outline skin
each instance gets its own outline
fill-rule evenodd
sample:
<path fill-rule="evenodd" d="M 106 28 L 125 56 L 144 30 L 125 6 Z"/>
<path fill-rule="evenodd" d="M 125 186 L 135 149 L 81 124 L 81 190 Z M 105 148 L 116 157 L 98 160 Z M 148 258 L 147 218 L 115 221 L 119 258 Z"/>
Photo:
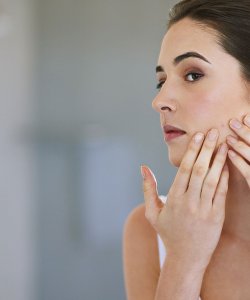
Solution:
<path fill-rule="evenodd" d="M 245 122 L 240 130 L 233 129 L 229 123 L 233 118 L 243 122 L 245 116 L 250 113 L 250 84 L 243 78 L 238 60 L 225 52 L 217 42 L 217 36 L 215 31 L 200 26 L 193 20 L 186 18 L 173 25 L 163 38 L 158 63 L 164 69 L 157 73 L 157 80 L 164 83 L 152 103 L 153 108 L 160 113 L 161 126 L 169 124 L 186 131 L 186 135 L 168 142 L 167 143 L 170 163 L 175 166 L 179 166 L 186 151 L 191 139 L 196 132 L 201 132 L 205 134 L 212 128 L 218 128 L 219 136 L 214 156 L 220 144 L 227 141 L 227 136 L 231 135 L 238 138 L 239 142 L 234 146 L 228 144 L 229 148 L 234 149 L 238 155 L 233 159 L 227 157 L 227 162 L 229 169 L 228 193 L 226 199 L 225 221 L 223 226 L 222 235 L 230 236 L 231 240 L 250 247 L 250 155 L 250 127 Z M 199 53 L 207 59 L 210 63 L 197 58 L 189 58 L 185 59 L 175 66 L 172 62 L 175 57 L 191 50 Z M 202 74 L 202 77 L 193 76 L 188 72 Z"/>

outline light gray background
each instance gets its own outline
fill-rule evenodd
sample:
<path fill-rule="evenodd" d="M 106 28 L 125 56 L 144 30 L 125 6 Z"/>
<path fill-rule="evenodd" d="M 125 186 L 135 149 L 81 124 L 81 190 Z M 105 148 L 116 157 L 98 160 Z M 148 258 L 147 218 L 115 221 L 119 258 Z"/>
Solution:
<path fill-rule="evenodd" d="M 0 264 L 0 298 L 7 300 L 106 300 L 125 299 L 122 265 L 122 235 L 123 225 L 130 211 L 144 200 L 141 185 L 140 165 L 144 163 L 150 166 L 158 179 L 158 189 L 161 194 L 166 194 L 177 170 L 169 164 L 167 150 L 160 127 L 159 115 L 152 109 L 151 103 L 156 93 L 155 68 L 162 38 L 165 32 L 169 8 L 177 1 L 72 0 L 2 0 L 0 10 L 1 113 L 0 124 L 1 161 Z"/>

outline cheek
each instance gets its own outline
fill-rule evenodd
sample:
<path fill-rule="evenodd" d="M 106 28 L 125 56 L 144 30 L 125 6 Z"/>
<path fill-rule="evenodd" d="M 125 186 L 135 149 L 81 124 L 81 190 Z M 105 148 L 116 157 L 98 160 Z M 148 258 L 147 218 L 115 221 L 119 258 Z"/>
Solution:
<path fill-rule="evenodd" d="M 195 96 L 195 101 L 189 102 L 193 104 L 189 108 L 189 112 L 193 114 L 197 118 L 202 119 L 204 123 L 212 124 L 217 125 L 219 120 L 223 121 L 235 114 L 237 110 L 238 104 L 239 102 L 234 100 L 236 97 L 235 92 L 227 87 L 226 89 L 222 86 L 218 87 L 217 84 L 216 88 L 207 86 L 207 87 L 199 91 Z"/>
<path fill-rule="evenodd" d="M 191 116 L 195 116 L 195 119 L 202 119 L 206 124 L 206 120 L 211 120 L 211 121 L 216 118 L 216 114 L 217 116 L 220 110 L 221 111 L 224 104 L 224 109 L 225 107 L 225 103 L 222 103 L 221 98 L 222 100 L 221 94 L 220 92 L 212 91 L 203 91 L 205 90 L 201 91 L 195 95 L 195 101 L 189 102 L 192 104 L 190 104 L 188 109 Z"/>
<path fill-rule="evenodd" d="M 189 115 L 194 121 L 196 125 L 201 131 L 206 132 L 212 127 L 216 127 L 219 129 L 220 133 L 219 143 L 226 140 L 226 136 L 230 134 L 236 136 L 235 134 L 229 126 L 229 121 L 232 117 L 236 117 L 242 115 L 241 111 L 245 108 L 244 102 L 242 99 L 243 95 L 239 93 L 239 88 L 235 90 L 233 86 L 229 87 L 221 86 L 215 89 L 211 87 L 207 87 L 196 94 L 188 108 Z M 192 117 L 195 116 L 195 119 Z"/>
<path fill-rule="evenodd" d="M 191 118 L 193 123 L 195 127 L 205 133 L 210 129 L 214 127 L 218 128 L 220 132 L 220 141 L 224 141 L 226 136 L 226 135 L 230 134 L 230 130 L 227 124 L 231 116 L 234 115 L 236 107 L 235 109 L 229 104 L 230 100 L 220 89 L 215 90 L 209 89 L 211 90 L 206 89 L 199 92 L 195 96 L 188 107 L 188 113 Z"/>
<path fill-rule="evenodd" d="M 206 84 L 206 86 L 202 88 L 199 92 L 197 99 L 201 99 L 201 103 L 198 103 L 203 105 L 203 113 L 207 112 L 206 114 L 213 112 L 211 116 L 220 117 L 234 116 L 237 112 L 241 111 L 241 107 L 244 103 L 243 98 L 246 97 L 244 93 L 245 89 L 241 82 L 237 81 L 238 78 L 232 78 L 232 80 L 227 80 L 222 81 L 218 78 Z"/>

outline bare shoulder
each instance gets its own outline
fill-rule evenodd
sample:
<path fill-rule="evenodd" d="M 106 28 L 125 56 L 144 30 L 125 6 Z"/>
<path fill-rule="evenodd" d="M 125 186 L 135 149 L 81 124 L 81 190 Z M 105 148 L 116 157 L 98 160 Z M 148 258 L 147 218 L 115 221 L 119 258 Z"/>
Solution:
<path fill-rule="evenodd" d="M 145 204 L 143 203 L 141 203 L 132 210 L 128 216 L 125 223 L 125 230 L 126 228 L 126 227 L 130 226 L 131 222 L 134 226 L 136 224 L 134 223 L 139 223 L 138 226 L 140 223 L 143 227 L 151 224 L 146 224 L 149 223 L 145 217 Z M 141 222 L 145 223 L 143 224 L 141 224 Z M 148 222 L 145 222 L 146 221 Z"/>
<path fill-rule="evenodd" d="M 140 204 L 131 211 L 126 220 L 123 230 L 123 263 L 125 286 L 128 300 L 141 300 L 154 299 L 160 273 L 159 256 L 158 252 L 157 235 L 154 229 L 145 217 L 145 204 Z"/>

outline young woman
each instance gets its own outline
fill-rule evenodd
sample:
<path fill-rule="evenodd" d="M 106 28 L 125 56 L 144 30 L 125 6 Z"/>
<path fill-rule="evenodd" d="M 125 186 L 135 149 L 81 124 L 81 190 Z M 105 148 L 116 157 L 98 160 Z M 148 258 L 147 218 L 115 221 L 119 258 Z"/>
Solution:
<path fill-rule="evenodd" d="M 148 167 L 142 165 L 143 187 L 145 204 L 141 204 L 130 213 L 124 226 L 123 247 L 123 255 L 125 286 L 128 300 L 198 300 L 244 300 L 250 299 L 250 120 L 250 0 L 184 0 L 175 5 L 170 14 L 168 29 L 163 39 L 156 70 L 159 91 L 152 104 L 154 109 L 159 112 L 161 125 L 168 150 L 170 163 L 179 168 L 165 200 L 158 196 L 156 179 Z"/>

